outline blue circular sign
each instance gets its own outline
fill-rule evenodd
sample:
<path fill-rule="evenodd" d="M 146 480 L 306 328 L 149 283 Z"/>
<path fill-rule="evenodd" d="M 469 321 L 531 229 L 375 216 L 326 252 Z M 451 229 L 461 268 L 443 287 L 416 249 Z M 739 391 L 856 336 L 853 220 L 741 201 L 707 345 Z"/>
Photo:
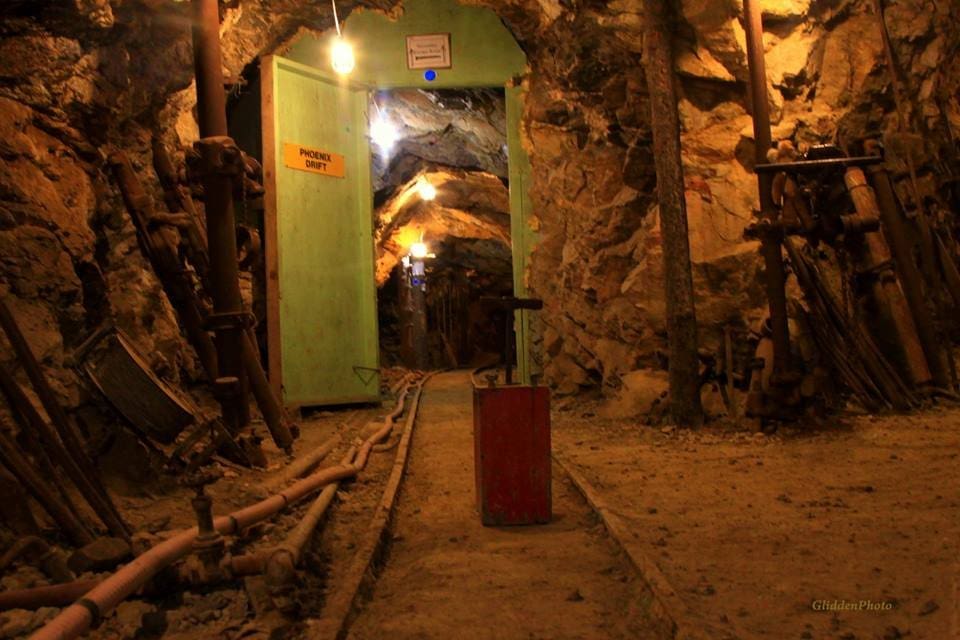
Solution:
<path fill-rule="evenodd" d="M 433 82 L 437 77 L 437 73 L 433 69 L 429 69 L 424 72 L 424 78 L 429 82 Z"/>

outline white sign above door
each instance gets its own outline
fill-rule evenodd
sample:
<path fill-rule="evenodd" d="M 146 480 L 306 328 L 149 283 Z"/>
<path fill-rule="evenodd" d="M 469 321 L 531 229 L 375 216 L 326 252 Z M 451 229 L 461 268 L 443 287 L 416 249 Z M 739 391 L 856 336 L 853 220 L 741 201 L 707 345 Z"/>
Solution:
<path fill-rule="evenodd" d="M 450 34 L 432 34 L 406 36 L 407 62 L 408 69 L 450 68 L 452 66 L 450 44 Z"/>

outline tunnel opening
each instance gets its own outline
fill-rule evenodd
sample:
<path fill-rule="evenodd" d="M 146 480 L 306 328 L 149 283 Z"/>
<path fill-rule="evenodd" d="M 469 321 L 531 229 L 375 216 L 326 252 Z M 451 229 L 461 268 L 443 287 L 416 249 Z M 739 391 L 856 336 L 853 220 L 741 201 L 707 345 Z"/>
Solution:
<path fill-rule="evenodd" d="M 484 302 L 484 298 L 510 296 L 513 288 L 505 96 L 503 89 L 484 88 L 476 89 L 392 89 L 371 93 L 369 106 L 375 217 L 376 269 L 381 361 L 384 366 L 404 366 L 416 369 L 475 366 L 496 360 L 513 331 L 507 317 Z"/>

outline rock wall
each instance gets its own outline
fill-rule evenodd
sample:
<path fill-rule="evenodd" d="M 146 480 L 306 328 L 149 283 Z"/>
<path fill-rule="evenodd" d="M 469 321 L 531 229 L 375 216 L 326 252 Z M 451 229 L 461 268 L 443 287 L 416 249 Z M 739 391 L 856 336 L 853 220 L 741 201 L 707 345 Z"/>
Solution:
<path fill-rule="evenodd" d="M 0 197 L 0 289 L 66 404 L 74 406 L 82 401 L 79 379 L 64 363 L 70 351 L 103 322 L 111 321 L 134 337 L 159 373 L 175 382 L 194 371 L 191 354 L 186 351 L 169 304 L 139 251 L 134 232 L 103 162 L 106 153 L 118 147 L 132 152 L 142 170 L 149 143 L 148 128 L 173 91 L 189 85 L 190 50 L 167 34 L 176 30 L 161 14 L 153 14 L 143 7 L 88 1 L 78 2 L 12 2 L 0 9 Z M 6 340 L 0 340 L 0 360 L 5 367 L 15 368 Z"/>
<path fill-rule="evenodd" d="M 564 3 L 515 1 L 499 9 L 527 51 L 532 68 L 524 127 L 533 165 L 533 206 L 542 240 L 532 259 L 529 282 L 534 293 L 545 299 L 547 375 L 562 393 L 600 384 L 606 395 L 615 395 L 632 370 L 662 367 L 661 351 L 666 350 L 662 264 L 645 90 L 640 57 L 642 46 L 642 3 L 632 1 Z M 755 243 L 742 241 L 742 233 L 757 205 L 751 121 L 746 105 L 747 73 L 742 1 L 730 0 L 683 0 L 679 10 L 675 48 L 679 77 L 690 236 L 702 347 L 717 349 L 724 325 L 745 329 L 763 318 L 765 304 Z M 775 139 L 790 139 L 801 145 L 834 142 L 850 148 L 865 137 L 891 137 L 897 123 L 873 0 L 772 0 L 764 2 L 765 38 Z M 960 42 L 959 8 L 954 3 L 901 0 L 888 3 L 887 20 L 898 62 L 907 75 L 918 127 L 934 132 L 923 150 L 927 162 L 937 154 L 936 141 L 948 141 L 947 122 L 956 130 L 958 79 L 955 60 Z"/>
<path fill-rule="evenodd" d="M 104 155 L 115 148 L 126 149 L 151 189 L 157 189 L 150 167 L 149 136 L 157 127 L 169 142 L 189 142 L 195 134 L 188 6 L 168 0 L 11 0 L 0 9 L 0 285 L 67 402 L 80 403 L 78 380 L 64 365 L 65 355 L 100 322 L 111 319 L 131 335 L 162 375 L 174 381 L 194 374 L 193 354 L 184 345 L 169 306 L 137 248 L 134 233 L 103 163 Z M 547 374 L 563 393 L 598 385 L 613 394 L 630 371 L 663 365 L 656 352 L 665 346 L 660 248 L 645 90 L 640 61 L 643 3 L 638 0 L 513 0 L 476 2 L 498 11 L 527 52 L 531 68 L 523 130 L 533 165 L 533 209 L 542 239 L 527 275 L 532 291 L 546 300 L 544 345 L 549 361 Z M 752 144 L 744 98 L 746 70 L 740 3 L 735 0 L 684 0 L 678 22 L 677 56 L 680 74 L 690 221 L 699 316 L 705 345 L 715 344 L 721 325 L 743 326 L 763 314 L 756 247 L 740 239 L 756 197 L 750 170 Z M 863 136 L 895 133 L 896 121 L 871 0 L 768 0 L 766 6 L 768 57 L 777 136 L 807 143 L 837 140 L 849 144 Z M 947 124 L 959 132 L 960 9 L 951 1 L 887 0 L 891 34 L 901 66 L 908 71 L 915 122 L 936 133 L 920 143 L 931 156 L 936 143 L 948 140 Z M 222 31 L 226 77 L 236 83 L 256 56 L 272 52 L 301 28 L 326 29 L 332 25 L 326 4 L 300 0 L 241 0 L 238 8 L 226 9 Z M 391 11 L 397 1 L 338 2 L 344 16 L 356 5 Z M 0 360 L 9 365 L 10 353 L 0 341 Z"/>

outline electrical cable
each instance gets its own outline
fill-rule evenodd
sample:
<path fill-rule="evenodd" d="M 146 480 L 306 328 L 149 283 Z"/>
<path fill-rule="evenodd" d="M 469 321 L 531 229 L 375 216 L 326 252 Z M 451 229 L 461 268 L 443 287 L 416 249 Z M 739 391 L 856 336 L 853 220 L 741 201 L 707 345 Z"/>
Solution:
<path fill-rule="evenodd" d="M 342 35 L 336 7 L 335 0 L 331 0 L 331 2 L 335 24 L 336 29 L 338 37 L 342 37 Z"/>

